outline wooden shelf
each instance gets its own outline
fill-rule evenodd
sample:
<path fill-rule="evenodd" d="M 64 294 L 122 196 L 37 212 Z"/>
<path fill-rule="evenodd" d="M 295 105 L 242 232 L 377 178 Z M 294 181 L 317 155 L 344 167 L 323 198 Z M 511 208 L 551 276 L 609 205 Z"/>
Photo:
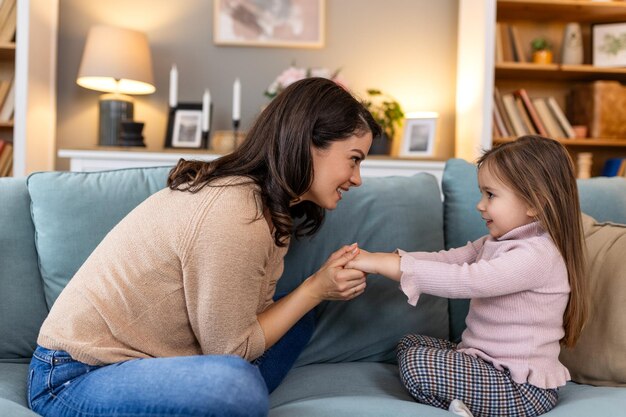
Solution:
<path fill-rule="evenodd" d="M 14 59 L 15 55 L 15 43 L 0 43 L 0 59 Z"/>
<path fill-rule="evenodd" d="M 0 128 L 12 128 L 14 127 L 14 123 L 12 119 L 11 121 L 0 121 Z"/>
<path fill-rule="evenodd" d="M 562 144 L 567 147 L 573 146 L 574 147 L 596 147 L 619 148 L 626 148 L 626 138 L 622 139 L 608 139 L 596 138 L 574 139 L 570 139 L 558 138 L 554 140 L 556 140 Z M 513 141 L 517 138 L 494 138 L 492 143 L 504 143 Z"/>
<path fill-rule="evenodd" d="M 591 65 L 573 65 L 551 64 L 541 64 L 510 62 L 496 64 L 495 69 L 495 75 L 497 79 L 513 79 L 536 80 L 583 81 L 606 80 L 613 80 L 626 82 L 626 68 L 614 68 L 598 67 Z"/>
<path fill-rule="evenodd" d="M 621 22 L 626 21 L 626 2 L 610 1 L 603 2 L 599 1 L 579 0 L 497 0 L 497 20 L 504 20 L 558 21 L 563 22 L 575 21 L 583 23 L 598 23 Z"/>

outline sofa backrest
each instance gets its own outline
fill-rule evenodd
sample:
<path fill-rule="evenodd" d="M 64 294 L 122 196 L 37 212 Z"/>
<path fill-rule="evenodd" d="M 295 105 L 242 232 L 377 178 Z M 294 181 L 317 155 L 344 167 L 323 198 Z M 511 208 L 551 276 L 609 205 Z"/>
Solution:
<path fill-rule="evenodd" d="M 40 326 L 48 312 L 44 297 L 41 278 L 38 268 L 38 261 L 34 241 L 35 232 L 30 213 L 30 199 L 24 178 L 0 178 L 0 362 L 24 362 L 28 361 L 35 347 L 35 342 Z"/>
<path fill-rule="evenodd" d="M 140 168 L 114 171 L 85 173 L 51 172 L 32 174 L 28 181 L 40 268 L 47 302 L 50 307 L 62 289 L 109 230 L 131 210 L 151 194 L 164 187 L 168 168 Z M 413 177 L 365 178 L 361 187 L 352 189 L 345 194 L 337 209 L 329 213 L 323 226 L 313 238 L 293 239 L 285 261 L 285 270 L 276 292 L 285 292 L 294 288 L 319 268 L 331 253 L 343 245 L 358 242 L 364 249 L 391 251 L 398 247 L 408 250 L 439 250 L 443 248 L 443 207 L 437 182 L 432 175 L 420 174 Z M 394 361 L 397 341 L 407 332 L 417 332 L 443 338 L 448 338 L 447 300 L 425 295 L 416 309 L 411 307 L 398 289 L 398 283 L 376 276 L 369 276 L 366 294 L 349 302 L 325 302 L 316 309 L 317 328 L 309 345 L 299 359 L 299 364 L 358 360 L 371 361 Z"/>
<path fill-rule="evenodd" d="M 40 272 L 43 280 L 46 302 L 50 308 L 63 288 L 107 233 L 130 211 L 153 193 L 165 187 L 169 167 L 135 168 L 110 171 L 90 172 L 41 172 L 30 175 L 27 181 L 28 189 L 32 202 L 32 217 L 36 232 L 35 242 L 39 259 Z"/>
<path fill-rule="evenodd" d="M 488 233 L 484 223 L 475 207 L 480 197 L 478 187 L 476 166 L 461 159 L 449 159 L 446 164 L 442 180 L 442 189 L 444 196 L 444 203 L 445 245 L 447 249 L 461 246 Z M 609 221 L 626 224 L 626 179 L 617 177 L 610 178 L 604 177 L 597 177 L 578 181 L 579 196 L 582 211 L 600 221 Z M 462 332 L 465 328 L 465 319 L 469 306 L 469 300 L 450 300 L 450 336 L 451 340 L 458 342 Z"/>
<path fill-rule="evenodd" d="M 392 251 L 396 249 L 433 251 L 443 249 L 443 210 L 439 187 L 435 178 L 427 174 L 420 174 L 410 177 L 364 178 L 363 185 L 348 192 L 335 210 L 328 212 L 325 222 L 315 236 L 298 241 L 292 240 L 285 262 L 285 271 L 278 283 L 278 291 L 290 291 L 319 268 L 331 253 L 342 246 L 356 242 L 364 249 L 371 251 Z M 419 333 L 441 338 L 448 338 L 447 299 L 423 295 L 416 308 L 409 305 L 397 282 L 375 275 L 367 277 L 367 289 L 362 296 L 347 302 L 324 302 L 316 309 L 317 323 L 311 340 L 296 362 L 296 366 L 314 363 L 357 361 L 395 362 L 395 348 L 400 338 L 409 333 Z"/>

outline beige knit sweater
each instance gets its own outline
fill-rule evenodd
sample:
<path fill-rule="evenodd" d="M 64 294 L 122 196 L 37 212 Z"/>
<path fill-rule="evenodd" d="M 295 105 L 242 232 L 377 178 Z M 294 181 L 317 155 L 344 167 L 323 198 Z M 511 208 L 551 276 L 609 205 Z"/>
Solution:
<path fill-rule="evenodd" d="M 207 187 L 195 194 L 164 189 L 147 199 L 126 216 L 104 239 L 85 262 L 57 299 L 41 329 L 37 344 L 50 349 L 66 350 L 74 359 L 93 365 L 102 365 L 137 358 L 182 356 L 204 354 L 236 354 L 248 360 L 256 359 L 265 350 L 265 338 L 256 316 L 271 304 L 277 279 L 282 274 L 285 249 L 275 245 L 267 223 L 261 214 L 257 187 L 241 176 L 220 180 L 217 184 L 238 184 L 234 186 Z"/>

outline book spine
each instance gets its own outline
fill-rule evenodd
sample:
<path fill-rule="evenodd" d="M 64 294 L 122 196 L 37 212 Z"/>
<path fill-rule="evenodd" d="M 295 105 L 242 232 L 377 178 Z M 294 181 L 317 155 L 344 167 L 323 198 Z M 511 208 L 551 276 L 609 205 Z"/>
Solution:
<path fill-rule="evenodd" d="M 548 106 L 559 123 L 559 124 L 565 133 L 565 137 L 570 138 L 575 138 L 576 136 L 574 131 L 571 125 L 568 120 L 565 116 L 561 108 L 554 97 L 548 97 L 547 102 Z"/>
<path fill-rule="evenodd" d="M 548 136 L 548 133 L 545 128 L 539 117 L 535 108 L 526 90 L 524 89 L 519 89 L 514 92 L 516 96 L 520 97 L 534 127 L 539 135 L 544 136 Z"/>
<path fill-rule="evenodd" d="M 505 108 L 508 116 L 512 123 L 514 131 L 515 136 L 522 136 L 526 134 L 523 122 L 515 104 L 515 100 L 512 94 L 504 94 L 502 97 Z"/>

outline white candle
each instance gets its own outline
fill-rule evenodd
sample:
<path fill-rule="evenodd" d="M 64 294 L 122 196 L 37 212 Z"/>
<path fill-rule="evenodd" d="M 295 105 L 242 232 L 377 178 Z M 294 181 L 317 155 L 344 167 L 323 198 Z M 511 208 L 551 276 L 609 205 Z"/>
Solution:
<path fill-rule="evenodd" d="M 233 121 L 239 121 L 241 113 L 240 114 L 241 96 L 241 84 L 239 78 L 237 78 L 234 83 L 233 88 L 233 104 L 232 117 Z"/>
<path fill-rule="evenodd" d="M 208 132 L 210 128 L 210 110 L 211 98 L 210 94 L 209 89 L 205 89 L 202 99 L 202 132 Z"/>
<path fill-rule="evenodd" d="M 174 64 L 171 69 L 170 73 L 169 98 L 169 106 L 172 108 L 176 107 L 178 102 L 177 95 L 178 73 L 176 65 Z"/>

